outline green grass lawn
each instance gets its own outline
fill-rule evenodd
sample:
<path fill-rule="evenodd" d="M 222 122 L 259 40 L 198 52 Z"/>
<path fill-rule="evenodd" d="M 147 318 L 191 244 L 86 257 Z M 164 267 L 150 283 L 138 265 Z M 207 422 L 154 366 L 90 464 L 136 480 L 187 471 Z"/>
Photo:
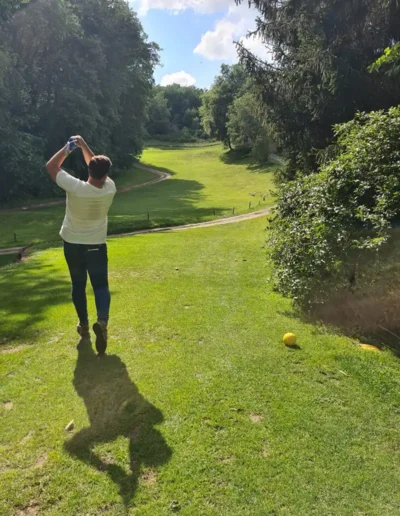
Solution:
<path fill-rule="evenodd" d="M 127 186 L 131 186 L 141 184 L 155 179 L 154 174 L 146 170 L 140 168 L 134 167 L 134 168 L 123 172 L 118 174 L 114 179 L 116 184 L 118 188 Z"/>
<path fill-rule="evenodd" d="M 4 209 L 0 210 L 0 248 L 5 248 L 19 245 L 23 246 L 33 243 L 53 242 L 58 239 L 58 234 L 65 212 L 65 206 L 52 206 L 52 207 L 37 209 L 30 211 L 7 211 Z M 133 185 L 141 184 L 151 180 L 155 177 L 151 172 L 137 168 L 132 169 L 119 174 L 115 179 L 117 186 L 122 187 Z M 47 198 L 43 199 L 35 199 L 19 201 L 12 203 L 9 207 L 14 210 L 29 205 L 43 204 L 49 202 L 53 202 L 63 200 L 56 198 Z M 14 232 L 17 237 L 17 241 L 14 240 Z"/>
<path fill-rule="evenodd" d="M 225 155 L 220 144 L 207 147 L 186 147 L 175 149 L 163 149 L 151 148 L 145 151 L 143 158 L 144 163 L 169 171 L 173 177 L 168 181 L 129 192 L 118 194 L 109 217 L 109 233 L 129 232 L 137 229 L 200 222 L 231 214 L 234 207 L 239 214 L 249 211 L 249 202 L 252 202 L 252 209 L 272 205 L 272 199 L 270 194 L 264 203 L 260 195 L 253 197 L 249 193 L 264 194 L 269 193 L 272 186 L 272 171 L 276 166 L 260 168 L 251 171 L 246 160 L 230 163 L 222 159 Z M 58 234 L 64 213 L 64 207 L 59 206 L 26 212 L 0 212 L 0 247 L 9 247 L 13 245 L 14 232 L 20 245 L 33 243 L 52 242 L 58 241 Z M 135 169 L 134 174 L 126 174 L 119 179 L 119 187 L 132 182 L 132 175 L 137 183 L 148 181 L 149 172 Z"/>
<path fill-rule="evenodd" d="M 134 185 L 140 184 L 154 179 L 154 174 L 148 171 L 134 167 L 130 169 L 118 172 L 117 176 L 114 176 L 115 183 L 119 187 Z M 15 209 L 47 203 L 55 202 L 64 200 L 61 195 L 60 197 L 42 198 L 32 198 L 20 199 L 13 201 L 2 207 L 0 212 L 9 209 Z M 61 189 L 59 193 L 62 193 Z"/>
<path fill-rule="evenodd" d="M 87 343 L 78 344 L 74 326 L 77 320 L 69 300 L 69 279 L 60 247 L 38 252 L 25 263 L 0 270 L 0 391 L 2 400 L 0 434 L 0 514 L 58 515 L 169 515 L 175 506 L 182 515 L 204 516 L 327 515 L 400 515 L 400 375 L 398 359 L 389 353 L 362 352 L 355 342 L 299 321 L 293 314 L 290 303 L 272 291 L 265 262 L 265 219 L 232 225 L 110 240 L 110 277 L 113 297 L 109 355 L 98 360 Z M 282 345 L 282 335 L 289 330 L 297 333 L 300 350 L 289 350 Z M 223 204 L 223 189 L 209 188 L 201 203 Z M 185 165 L 170 157 L 176 165 L 165 165 L 183 173 Z M 157 150 L 146 155 L 155 164 L 162 158 Z M 63 429 L 72 418 L 76 425 L 70 433 Z M 200 182 L 200 163 L 191 177 Z M 220 182 L 228 188 L 227 177 Z"/>

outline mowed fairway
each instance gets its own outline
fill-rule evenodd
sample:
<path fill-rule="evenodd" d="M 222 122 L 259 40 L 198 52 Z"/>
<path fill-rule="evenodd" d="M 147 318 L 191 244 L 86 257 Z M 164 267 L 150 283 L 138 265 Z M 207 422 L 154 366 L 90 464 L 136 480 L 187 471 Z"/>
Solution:
<path fill-rule="evenodd" d="M 171 150 L 151 148 L 144 152 L 142 162 L 168 172 L 173 176 L 170 180 L 131 191 L 118 194 L 111 211 L 109 219 L 109 230 L 111 234 L 133 231 L 139 229 L 200 222 L 231 215 L 233 207 L 238 214 L 273 205 L 273 200 L 270 193 L 272 186 L 272 172 L 277 166 L 269 166 L 253 169 L 249 168 L 246 160 L 228 165 L 223 160 L 227 155 L 220 144 L 206 147 L 184 147 Z M 0 211 L 0 248 L 37 243 L 53 243 L 57 241 L 65 209 L 62 205 L 28 211 Z M 143 183 L 154 178 L 152 173 L 136 168 L 116 179 L 118 186 Z M 260 196 L 264 194 L 268 194 L 265 200 Z M 16 233 L 17 242 L 13 241 Z M 252 206 L 249 210 L 249 201 Z"/>
<path fill-rule="evenodd" d="M 0 270 L 0 391 L 1 395 L 0 458 L 0 515 L 168 515 L 174 513 L 197 516 L 334 515 L 394 515 L 400 513 L 400 388 L 399 360 L 390 354 L 361 351 L 355 342 L 301 322 L 293 316 L 290 303 L 272 291 L 265 262 L 265 219 L 226 226 L 137 236 L 109 241 L 112 297 L 109 354 L 102 359 L 96 358 L 88 342 L 79 344 L 74 328 L 76 318 L 69 300 L 69 279 L 60 247 L 34 254 L 27 262 Z M 300 350 L 289 350 L 282 345 L 282 335 L 289 330 L 297 333 Z M 73 419 L 75 428 L 67 432 L 63 429 Z"/>

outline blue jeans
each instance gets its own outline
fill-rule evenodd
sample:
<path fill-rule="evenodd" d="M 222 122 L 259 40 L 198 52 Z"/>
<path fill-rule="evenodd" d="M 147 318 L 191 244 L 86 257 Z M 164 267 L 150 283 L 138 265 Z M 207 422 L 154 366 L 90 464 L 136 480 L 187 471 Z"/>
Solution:
<path fill-rule="evenodd" d="M 89 274 L 90 280 L 94 291 L 98 320 L 108 322 L 109 316 L 111 298 L 109 289 L 108 278 L 108 263 L 107 244 L 95 245 L 72 244 L 64 241 L 64 254 L 69 268 L 72 284 L 72 299 L 81 325 L 88 325 L 88 319 L 87 302 L 86 293 L 87 275 Z"/>

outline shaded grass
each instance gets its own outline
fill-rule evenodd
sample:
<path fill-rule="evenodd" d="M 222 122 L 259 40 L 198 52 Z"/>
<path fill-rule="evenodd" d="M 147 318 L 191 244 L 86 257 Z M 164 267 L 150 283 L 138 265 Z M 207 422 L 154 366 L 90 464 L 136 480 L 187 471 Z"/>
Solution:
<path fill-rule="evenodd" d="M 336 277 L 319 284 L 315 289 L 314 302 L 308 304 L 304 309 L 309 320 L 314 322 L 332 326 L 350 336 L 355 336 L 374 343 L 380 346 L 384 345 L 390 347 L 394 353 L 400 355 L 400 276 L 399 271 L 400 249 L 400 232 L 399 228 L 389 230 L 389 240 L 378 250 L 365 251 L 346 255 L 342 269 L 342 277 Z"/>
<path fill-rule="evenodd" d="M 177 150 L 190 148 L 194 148 L 216 146 L 221 147 L 221 143 L 217 141 L 198 140 L 194 142 L 183 142 L 173 141 L 167 142 L 169 141 L 155 140 L 149 140 L 145 143 L 147 148 L 152 148 L 172 150 Z"/>
<path fill-rule="evenodd" d="M 251 153 L 242 151 L 233 150 L 229 150 L 221 154 L 219 159 L 225 164 L 230 165 L 242 165 L 247 167 L 247 169 L 256 173 L 262 173 L 271 172 L 271 167 L 277 168 L 281 168 L 285 163 L 284 159 L 275 154 L 271 153 L 267 163 L 261 163 L 256 161 L 252 158 Z"/>
<path fill-rule="evenodd" d="M 7 255 L 0 255 L 0 267 L 4 267 L 5 266 L 13 263 L 16 262 L 18 257 L 17 254 L 9 254 Z"/>
<path fill-rule="evenodd" d="M 118 194 L 109 215 L 109 233 L 129 232 L 138 229 L 207 221 L 220 216 L 231 214 L 234 207 L 239 214 L 249 212 L 249 202 L 252 201 L 252 209 L 270 206 L 274 200 L 268 195 L 265 203 L 260 195 L 253 197 L 249 193 L 269 194 L 272 182 L 271 174 L 255 174 L 248 170 L 245 165 L 226 165 L 219 160 L 222 148 L 219 144 L 207 147 L 183 148 L 176 150 L 147 149 L 143 156 L 143 162 L 171 173 L 174 176 L 170 180 L 129 192 Z M 0 247 L 10 247 L 13 243 L 13 233 L 17 234 L 18 244 L 24 245 L 29 243 L 54 242 L 58 240 L 58 234 L 64 214 L 64 207 L 60 206 L 28 212 L 0 212 Z"/>
<path fill-rule="evenodd" d="M 50 305 L 56 307 L 69 301 L 69 275 L 60 274 L 60 264 L 56 265 L 50 262 L 43 264 L 40 252 L 26 262 L 7 267 L 1 270 L 0 279 L 1 300 L 0 307 L 0 342 L 9 342 L 22 337 L 26 340 L 37 335 L 37 325 L 41 324 L 46 317 L 47 310 Z"/>
<path fill-rule="evenodd" d="M 153 427 L 163 422 L 163 416 L 160 410 L 143 398 L 135 384 L 130 379 L 126 366 L 117 355 L 106 355 L 99 360 L 89 340 L 82 340 L 78 344 L 78 356 L 74 374 L 73 385 L 78 395 L 83 399 L 89 419 L 89 425 L 75 433 L 72 438 L 65 443 L 65 449 L 73 457 L 91 466 L 102 473 L 106 473 L 118 487 L 122 501 L 125 506 L 129 505 L 136 491 L 142 468 L 153 468 L 165 464 L 171 458 L 171 451 L 158 430 Z M 122 436 L 128 440 L 129 467 L 128 471 L 111 455 L 97 455 L 92 451 L 95 447 L 105 443 L 111 443 Z"/>
<path fill-rule="evenodd" d="M 25 211 L 8 211 L 0 210 L 0 248 L 6 248 L 15 245 L 21 246 L 46 242 L 54 243 L 59 240 L 58 235 L 65 212 L 65 206 L 61 205 Z M 120 173 L 114 178 L 118 187 L 130 186 L 140 184 L 152 180 L 155 176 L 151 172 L 138 168 L 133 168 L 132 170 Z M 44 199 L 26 200 L 11 204 L 10 208 L 22 207 L 27 205 L 35 205 L 48 202 L 53 202 L 63 200 L 52 198 L 50 199 Z M 14 232 L 18 240 L 14 242 Z"/>
<path fill-rule="evenodd" d="M 7 313 L 8 328 L 19 327 L 17 339 L 5 347 L 30 346 L 0 357 L 0 398 L 13 406 L 1 409 L 0 446 L 0 514 L 10 514 L 35 503 L 39 514 L 110 514 L 161 515 L 171 514 L 171 504 L 175 499 L 183 515 L 226 515 L 230 516 L 396 514 L 400 511 L 399 480 L 400 398 L 398 361 L 388 352 L 377 354 L 360 351 L 355 342 L 292 317 L 291 303 L 274 293 L 266 280 L 263 219 L 228 226 L 148 235 L 110 241 L 110 276 L 113 298 L 109 356 L 104 363 L 96 359 L 87 345 L 76 350 L 75 315 L 68 299 L 68 275 L 60 249 L 44 250 L 30 262 L 1 270 L 0 307 L 7 305 L 6 289 L 15 292 L 14 306 Z M 57 303 L 52 300 L 57 288 L 50 284 L 37 289 L 43 299 L 39 316 L 31 320 L 29 331 L 20 323 L 22 314 L 35 314 L 38 298 L 25 295 L 24 283 L 38 284 L 40 272 L 59 281 Z M 297 334 L 300 350 L 287 350 L 280 339 L 289 330 Z M 73 418 L 76 428 L 69 434 L 62 429 Z M 27 277 L 19 282 L 17 271 Z M 89 303 L 94 314 L 92 295 Z"/>
<path fill-rule="evenodd" d="M 112 177 L 118 187 L 128 186 L 140 184 L 154 179 L 154 174 L 148 171 L 135 167 L 130 168 L 132 169 L 114 172 Z M 60 201 L 64 198 L 62 190 L 59 190 L 60 195 L 59 197 L 41 198 L 33 197 L 35 198 L 28 198 L 11 201 L 5 205 L 2 205 L 0 209 L 0 215 L 3 210 L 15 209 L 42 204 Z"/>
<path fill-rule="evenodd" d="M 126 171 L 119 172 L 113 179 L 118 187 L 131 186 L 141 184 L 155 179 L 154 174 L 146 170 L 137 167 L 133 167 L 133 169 Z"/>

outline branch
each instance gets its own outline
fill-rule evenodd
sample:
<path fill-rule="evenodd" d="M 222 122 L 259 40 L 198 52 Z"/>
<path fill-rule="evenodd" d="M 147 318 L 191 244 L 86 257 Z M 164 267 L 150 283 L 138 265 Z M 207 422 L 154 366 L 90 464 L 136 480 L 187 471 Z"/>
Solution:
<path fill-rule="evenodd" d="M 278 67 L 259 58 L 253 54 L 241 43 L 239 41 L 235 41 L 234 43 L 238 49 L 239 54 L 246 59 L 249 59 L 268 69 L 276 71 L 282 71 L 282 68 Z"/>

